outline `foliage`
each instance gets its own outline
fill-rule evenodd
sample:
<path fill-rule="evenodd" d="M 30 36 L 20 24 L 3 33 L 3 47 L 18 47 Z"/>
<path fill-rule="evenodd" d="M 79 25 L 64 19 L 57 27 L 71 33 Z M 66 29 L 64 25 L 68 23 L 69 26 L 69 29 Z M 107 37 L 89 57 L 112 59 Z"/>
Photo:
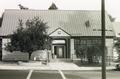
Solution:
<path fill-rule="evenodd" d="M 96 46 L 90 45 L 92 46 L 82 45 L 84 46 L 79 46 L 79 49 L 78 47 L 76 51 L 77 57 L 81 58 L 81 62 L 83 63 L 84 59 L 87 59 L 88 61 L 88 63 L 93 63 L 94 61 L 94 56 L 99 57 L 102 55 L 101 48 L 101 46 L 99 45 L 94 45 Z M 96 59 L 95 59 L 96 61 L 98 60 Z"/>
<path fill-rule="evenodd" d="M 2 24 L 2 18 L 0 16 L 0 28 Z"/>
<path fill-rule="evenodd" d="M 0 26 L 1 28 L 3 18 L 3 14 L 1 18 L 0 16 Z"/>
<path fill-rule="evenodd" d="M 115 18 L 114 18 L 110 15 L 108 15 L 111 22 L 114 22 L 115 20 Z"/>
<path fill-rule="evenodd" d="M 2 40 L 0 36 L 0 61 L 2 58 Z M 1 18 L 0 16 L 0 28 L 2 25 L 3 17 L 3 13 Z"/>
<path fill-rule="evenodd" d="M 120 39 L 117 39 L 117 40 L 114 45 L 114 46 L 117 50 L 117 52 L 119 56 L 118 55 L 118 60 L 120 60 Z"/>
<path fill-rule="evenodd" d="M 19 20 L 19 28 L 17 28 L 17 29 L 13 34 L 12 36 L 11 34 L 11 42 L 7 44 L 6 49 L 6 50 L 11 51 L 18 51 L 30 53 L 29 54 L 31 57 L 32 52 L 38 50 L 44 50 L 46 46 L 45 45 L 49 38 L 47 34 L 47 31 L 46 31 L 48 27 L 47 24 L 48 23 L 42 22 L 44 21 L 39 18 L 39 17 L 35 17 L 32 19 L 28 19 L 24 24 L 22 20 Z"/>
<path fill-rule="evenodd" d="M 58 9 L 56 5 L 53 3 L 52 4 L 48 9 L 51 10 L 57 10 Z"/>
<path fill-rule="evenodd" d="M 2 48 L 2 39 L 0 37 L 0 52 Z"/>

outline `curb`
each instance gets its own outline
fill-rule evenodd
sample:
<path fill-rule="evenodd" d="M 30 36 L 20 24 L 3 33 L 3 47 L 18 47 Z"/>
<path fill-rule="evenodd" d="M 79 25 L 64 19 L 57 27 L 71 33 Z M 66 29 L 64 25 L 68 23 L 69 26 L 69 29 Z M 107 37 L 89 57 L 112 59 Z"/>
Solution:
<path fill-rule="evenodd" d="M 30 69 L 39 70 L 59 70 L 57 69 L 64 70 L 101 70 L 101 67 L 79 67 L 79 69 L 65 69 L 57 68 L 59 69 L 55 68 L 51 68 L 49 65 L 45 65 L 41 66 L 43 65 L 39 66 L 19 66 L 21 65 L 16 66 L 12 66 L 8 65 L 10 66 L 3 65 L 1 67 L 0 65 L 0 70 L 32 70 Z M 106 67 L 106 70 L 111 70 L 115 69 L 115 67 Z"/>

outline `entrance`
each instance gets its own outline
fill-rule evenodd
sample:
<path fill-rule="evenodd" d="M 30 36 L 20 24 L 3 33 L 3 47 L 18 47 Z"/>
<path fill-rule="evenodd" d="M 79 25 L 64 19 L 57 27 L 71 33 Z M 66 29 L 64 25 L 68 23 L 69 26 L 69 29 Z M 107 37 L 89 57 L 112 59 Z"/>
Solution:
<path fill-rule="evenodd" d="M 65 46 L 63 45 L 59 45 L 61 46 L 54 46 L 54 53 L 57 57 L 58 58 L 64 58 L 65 56 L 64 57 L 65 51 Z"/>

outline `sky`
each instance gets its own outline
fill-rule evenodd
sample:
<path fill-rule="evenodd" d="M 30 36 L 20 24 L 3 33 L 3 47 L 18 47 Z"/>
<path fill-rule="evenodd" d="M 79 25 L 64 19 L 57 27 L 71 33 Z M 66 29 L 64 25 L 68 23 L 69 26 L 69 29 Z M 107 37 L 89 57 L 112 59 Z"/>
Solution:
<path fill-rule="evenodd" d="M 52 2 L 55 3 L 59 10 L 100 10 L 101 8 L 101 0 L 0 0 L 0 16 L 1 16 L 5 9 L 19 9 L 18 4 L 22 4 L 24 6 L 29 8 L 30 9 L 46 10 L 47 10 L 52 3 Z M 115 18 L 116 18 L 116 21 L 120 21 L 120 0 L 105 0 L 106 11 Z"/>

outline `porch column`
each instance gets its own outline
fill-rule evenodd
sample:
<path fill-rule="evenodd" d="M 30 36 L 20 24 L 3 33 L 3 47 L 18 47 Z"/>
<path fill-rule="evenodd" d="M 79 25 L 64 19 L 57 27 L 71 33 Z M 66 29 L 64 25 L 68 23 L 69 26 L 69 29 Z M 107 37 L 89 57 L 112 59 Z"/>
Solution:
<path fill-rule="evenodd" d="M 6 44 L 9 42 L 11 42 L 10 38 L 3 38 L 2 41 L 2 60 L 4 60 L 5 55 L 9 54 L 11 52 L 6 51 L 5 48 Z"/>
<path fill-rule="evenodd" d="M 73 59 L 75 54 L 74 51 L 74 39 L 70 39 L 70 58 Z"/>

